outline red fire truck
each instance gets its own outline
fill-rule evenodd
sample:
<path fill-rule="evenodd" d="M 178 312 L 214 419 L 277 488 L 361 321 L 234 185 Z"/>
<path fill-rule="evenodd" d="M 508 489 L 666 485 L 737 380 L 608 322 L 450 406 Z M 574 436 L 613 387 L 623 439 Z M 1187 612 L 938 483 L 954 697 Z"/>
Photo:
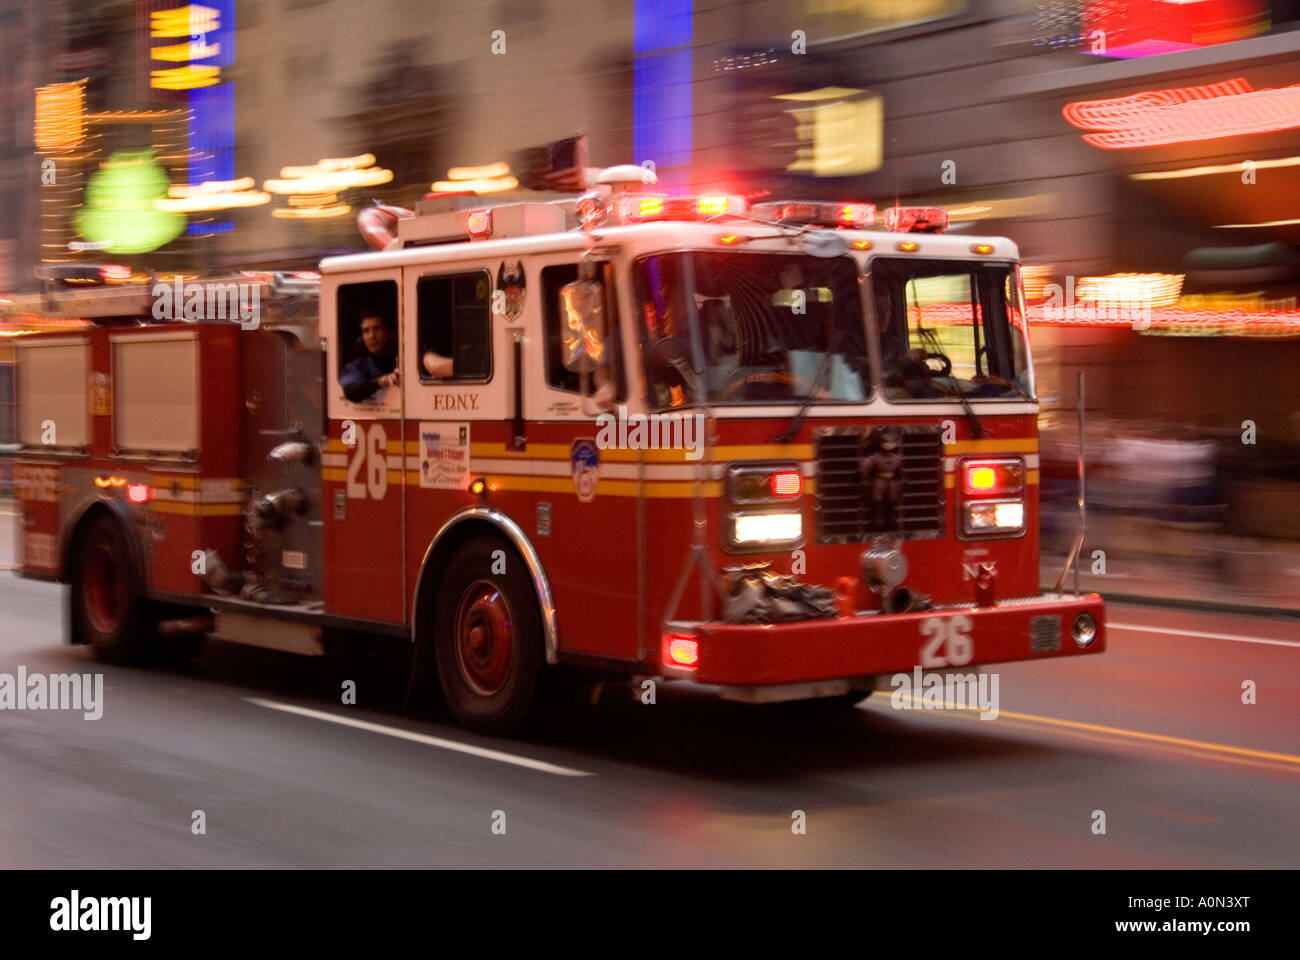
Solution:
<path fill-rule="evenodd" d="M 318 274 L 244 274 L 218 280 L 52 288 L 46 307 L 94 321 L 84 329 L 23 339 L 18 345 L 22 575 L 70 583 L 70 638 L 117 662 L 154 648 L 187 650 L 194 634 L 309 654 L 327 653 L 337 637 L 391 635 L 413 643 L 412 695 L 436 696 L 435 678 L 456 718 L 471 729 L 508 733 L 530 717 L 559 673 L 692 680 L 733 699 L 859 701 L 889 674 L 1101 653 L 1105 640 L 1101 598 L 1039 592 L 1037 412 L 1016 246 L 1008 240 L 946 233 L 942 209 L 892 207 L 880 228 L 874 206 L 662 194 L 637 167 L 609 169 L 583 198 L 489 206 L 475 197 L 430 197 L 413 212 L 373 209 L 363 225 L 380 250 L 324 259 Z M 212 317 L 214 286 L 241 311 Z"/>

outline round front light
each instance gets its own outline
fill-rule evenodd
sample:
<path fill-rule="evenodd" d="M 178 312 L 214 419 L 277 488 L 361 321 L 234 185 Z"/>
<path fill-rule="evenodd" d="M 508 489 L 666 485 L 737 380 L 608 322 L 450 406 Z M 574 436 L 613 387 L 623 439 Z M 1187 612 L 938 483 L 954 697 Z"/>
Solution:
<path fill-rule="evenodd" d="M 1087 647 L 1093 642 L 1097 634 L 1097 624 L 1091 613 L 1083 612 L 1076 616 L 1072 629 L 1072 635 L 1075 642 L 1082 647 Z"/>

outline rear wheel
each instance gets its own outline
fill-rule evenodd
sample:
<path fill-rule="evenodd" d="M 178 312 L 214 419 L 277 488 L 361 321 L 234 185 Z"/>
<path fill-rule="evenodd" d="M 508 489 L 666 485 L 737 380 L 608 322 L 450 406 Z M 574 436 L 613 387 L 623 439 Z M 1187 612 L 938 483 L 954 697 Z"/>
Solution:
<path fill-rule="evenodd" d="M 434 643 L 439 679 L 449 707 L 460 723 L 471 730 L 506 735 L 518 729 L 536 707 L 544 666 L 541 614 L 525 564 L 515 551 L 498 538 L 483 535 L 469 540 L 454 555 L 438 591 Z"/>
<path fill-rule="evenodd" d="M 123 663 L 138 659 L 147 644 L 152 625 L 148 603 L 122 527 L 109 513 L 100 512 L 88 520 L 73 546 L 70 601 L 73 625 L 78 637 L 91 645 L 99 657 L 109 662 Z"/>

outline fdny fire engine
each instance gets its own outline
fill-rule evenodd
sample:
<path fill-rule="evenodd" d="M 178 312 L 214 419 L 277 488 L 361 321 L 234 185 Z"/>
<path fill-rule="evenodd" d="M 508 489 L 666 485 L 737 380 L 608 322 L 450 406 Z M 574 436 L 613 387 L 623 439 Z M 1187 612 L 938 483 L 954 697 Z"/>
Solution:
<path fill-rule="evenodd" d="M 438 685 L 456 718 L 468 728 L 505 734 L 536 715 L 560 674 L 665 678 L 710 685 L 727 698 L 759 702 L 804 699 L 857 703 L 890 674 L 1095 654 L 1105 646 L 1102 599 L 1039 590 L 1037 409 L 1017 251 L 1011 240 L 948 234 L 943 209 L 776 201 L 750 204 L 740 195 L 666 196 L 636 167 L 614 167 L 580 199 L 488 205 L 474 196 L 430 196 L 413 211 L 375 206 L 360 218 L 375 251 L 324 259 L 317 274 L 248 274 L 197 283 L 208 293 L 174 295 L 210 308 L 213 287 L 238 291 L 239 315 L 159 314 L 160 285 L 48 284 L 45 308 L 92 322 L 18 343 L 22 576 L 69 583 L 71 639 L 116 662 L 159 650 L 189 653 L 202 635 L 306 654 L 327 654 L 340 639 L 388 634 L 413 644 L 412 697 L 435 697 Z"/>

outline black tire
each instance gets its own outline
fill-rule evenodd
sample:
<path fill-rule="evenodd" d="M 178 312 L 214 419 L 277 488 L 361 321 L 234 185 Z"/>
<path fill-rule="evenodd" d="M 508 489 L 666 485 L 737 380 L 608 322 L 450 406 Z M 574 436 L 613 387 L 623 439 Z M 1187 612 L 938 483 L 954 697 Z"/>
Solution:
<path fill-rule="evenodd" d="M 545 666 L 541 615 L 531 578 L 521 557 L 503 539 L 481 535 L 464 543 L 453 556 L 437 592 L 434 645 L 439 680 L 449 708 L 457 720 L 468 729 L 499 735 L 513 734 L 536 715 Z"/>
<path fill-rule="evenodd" d="M 90 645 L 101 660 L 113 663 L 128 663 L 140 660 L 152 640 L 154 622 L 134 554 L 121 524 L 107 512 L 99 511 L 85 522 L 73 545 L 70 560 L 70 611 L 76 638 Z"/>

